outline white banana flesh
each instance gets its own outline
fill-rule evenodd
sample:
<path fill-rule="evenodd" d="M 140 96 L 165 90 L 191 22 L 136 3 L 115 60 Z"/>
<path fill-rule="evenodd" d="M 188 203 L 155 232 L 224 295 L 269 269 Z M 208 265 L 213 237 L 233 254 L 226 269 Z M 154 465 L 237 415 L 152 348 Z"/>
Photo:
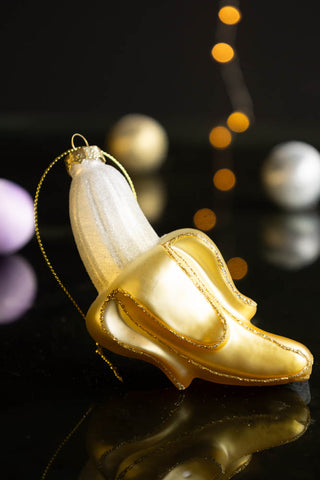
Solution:
<path fill-rule="evenodd" d="M 114 167 L 105 164 L 99 160 L 87 158 L 80 163 L 75 163 L 70 167 L 71 181 L 69 209 L 71 224 L 74 237 L 80 256 L 93 283 L 99 293 L 105 290 L 126 265 L 158 242 L 159 238 L 144 215 L 125 178 Z"/>

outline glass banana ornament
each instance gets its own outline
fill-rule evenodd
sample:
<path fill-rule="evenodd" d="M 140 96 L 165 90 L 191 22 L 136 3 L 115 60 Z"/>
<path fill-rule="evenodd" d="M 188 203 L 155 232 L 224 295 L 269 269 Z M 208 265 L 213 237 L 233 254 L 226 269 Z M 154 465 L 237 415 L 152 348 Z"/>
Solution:
<path fill-rule="evenodd" d="M 281 384 L 309 379 L 312 367 L 313 358 L 309 350 L 301 343 L 266 332 L 254 326 L 250 321 L 256 311 L 256 303 L 239 292 L 234 285 L 227 267 L 217 247 L 203 232 L 193 229 L 184 229 L 172 232 L 159 238 L 143 214 L 136 199 L 134 189 L 117 169 L 105 163 L 105 154 L 96 146 L 74 147 L 72 139 L 72 147 L 65 159 L 67 169 L 72 178 L 70 193 L 70 215 L 72 230 L 82 261 L 99 294 L 86 315 L 87 329 L 97 344 L 118 354 L 141 359 L 151 363 L 160 368 L 178 389 L 185 389 L 195 377 L 218 383 L 238 385 L 262 385 Z"/>

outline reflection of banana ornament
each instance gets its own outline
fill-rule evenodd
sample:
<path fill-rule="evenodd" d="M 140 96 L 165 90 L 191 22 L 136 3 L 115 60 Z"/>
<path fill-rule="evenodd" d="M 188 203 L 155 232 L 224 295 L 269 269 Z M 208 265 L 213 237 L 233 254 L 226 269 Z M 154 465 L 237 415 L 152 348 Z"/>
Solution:
<path fill-rule="evenodd" d="M 197 382 L 182 394 L 169 389 L 144 392 L 133 392 L 114 399 L 96 408 L 90 418 L 86 438 L 89 460 L 78 480 L 106 479 L 111 480 L 143 480 L 148 479 L 175 480 L 187 478 L 198 480 L 227 480 L 246 467 L 250 461 L 253 453 L 297 440 L 302 435 L 306 432 L 310 422 L 309 410 L 295 392 L 285 387 L 255 391 Z"/>
<path fill-rule="evenodd" d="M 191 229 L 179 230 L 159 238 L 146 219 L 124 177 L 114 168 L 104 164 L 104 158 L 97 146 L 87 146 L 70 153 L 65 161 L 72 179 L 70 194 L 70 215 L 73 233 L 81 257 L 89 275 L 100 294 L 87 313 L 87 327 L 94 340 L 107 349 L 120 354 L 145 360 L 159 367 L 180 390 L 186 388 L 195 377 L 226 384 L 253 385 L 280 384 L 309 378 L 312 365 L 312 354 L 300 343 L 257 329 L 250 321 L 256 310 L 256 303 L 239 293 L 234 285 L 222 256 L 211 240 L 202 232 Z"/>

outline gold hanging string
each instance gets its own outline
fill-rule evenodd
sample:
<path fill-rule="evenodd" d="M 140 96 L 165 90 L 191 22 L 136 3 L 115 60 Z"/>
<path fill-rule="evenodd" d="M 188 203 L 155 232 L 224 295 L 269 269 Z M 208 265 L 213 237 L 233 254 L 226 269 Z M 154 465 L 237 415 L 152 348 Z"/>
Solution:
<path fill-rule="evenodd" d="M 44 172 L 38 184 L 34 200 L 34 214 L 35 232 L 38 243 L 42 254 L 52 274 L 58 283 L 61 288 L 78 311 L 85 320 L 85 315 L 77 303 L 73 298 L 67 289 L 64 285 L 55 271 L 47 255 L 42 242 L 39 229 L 38 214 L 38 207 L 40 191 L 43 183 L 47 175 L 56 163 L 70 153 L 82 147 L 76 147 L 78 148 L 68 150 L 60 155 L 54 159 Z"/>
<path fill-rule="evenodd" d="M 96 342 L 96 348 L 95 353 L 100 356 L 100 357 L 109 367 L 112 371 L 116 378 L 123 383 L 123 379 L 122 378 L 115 367 L 113 365 L 104 354 L 103 352 L 103 348 L 100 344 Z"/>
<path fill-rule="evenodd" d="M 57 162 L 72 152 L 73 152 L 83 147 L 74 147 L 74 140 L 75 136 L 80 136 L 85 142 L 87 146 L 88 144 L 87 140 L 81 134 L 74 134 L 72 138 L 72 147 L 74 148 L 69 149 L 54 159 L 43 173 L 37 187 L 34 202 L 34 212 L 35 234 L 42 254 L 53 276 L 66 295 L 83 318 L 86 319 L 86 317 L 82 310 L 72 296 L 63 283 L 54 269 L 48 257 L 42 242 L 40 234 L 38 216 L 38 209 L 40 190 L 47 175 Z M 101 152 L 108 158 L 119 168 L 126 178 L 135 197 L 137 198 L 135 189 L 132 181 L 129 175 L 123 166 L 111 155 L 105 152 Z M 106 357 L 103 353 L 103 349 L 97 342 L 96 347 L 96 352 L 104 361 L 109 367 L 117 379 L 123 382 L 123 380 L 113 365 Z"/>
<path fill-rule="evenodd" d="M 90 406 L 88 410 L 86 411 L 78 422 L 63 440 L 59 445 L 51 457 L 48 463 L 45 468 L 41 477 L 41 480 L 45 480 L 47 477 L 48 473 L 52 466 L 56 458 L 62 449 L 74 434 L 79 428 L 94 408 L 93 406 Z"/>

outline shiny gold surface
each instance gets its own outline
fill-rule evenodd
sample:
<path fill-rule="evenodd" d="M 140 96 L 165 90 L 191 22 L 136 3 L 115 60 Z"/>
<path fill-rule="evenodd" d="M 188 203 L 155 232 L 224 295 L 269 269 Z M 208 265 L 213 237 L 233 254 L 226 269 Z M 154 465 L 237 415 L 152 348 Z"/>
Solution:
<path fill-rule="evenodd" d="M 182 394 L 172 389 L 130 393 L 97 407 L 90 418 L 87 434 L 87 447 L 90 460 L 82 471 L 81 480 L 101 478 L 130 480 L 177 480 L 183 478 L 190 478 L 200 480 L 229 479 L 249 464 L 253 453 L 293 441 L 305 433 L 309 425 L 310 419 L 309 411 L 299 396 L 293 391 L 287 388 L 261 390 L 241 389 L 236 391 L 231 388 L 199 382 Z"/>
<path fill-rule="evenodd" d="M 256 311 L 256 304 L 237 290 L 221 255 L 214 243 L 202 232 L 185 228 L 162 237 L 157 245 L 142 254 L 122 271 L 108 289 L 100 294 L 90 308 L 86 318 L 88 331 L 99 344 L 117 353 L 145 360 L 159 367 L 180 390 L 188 387 L 194 377 L 198 377 L 218 383 L 241 385 L 261 385 L 278 384 L 304 380 L 310 377 L 313 359 L 308 349 L 300 343 L 264 331 L 254 326 L 250 321 Z"/>

